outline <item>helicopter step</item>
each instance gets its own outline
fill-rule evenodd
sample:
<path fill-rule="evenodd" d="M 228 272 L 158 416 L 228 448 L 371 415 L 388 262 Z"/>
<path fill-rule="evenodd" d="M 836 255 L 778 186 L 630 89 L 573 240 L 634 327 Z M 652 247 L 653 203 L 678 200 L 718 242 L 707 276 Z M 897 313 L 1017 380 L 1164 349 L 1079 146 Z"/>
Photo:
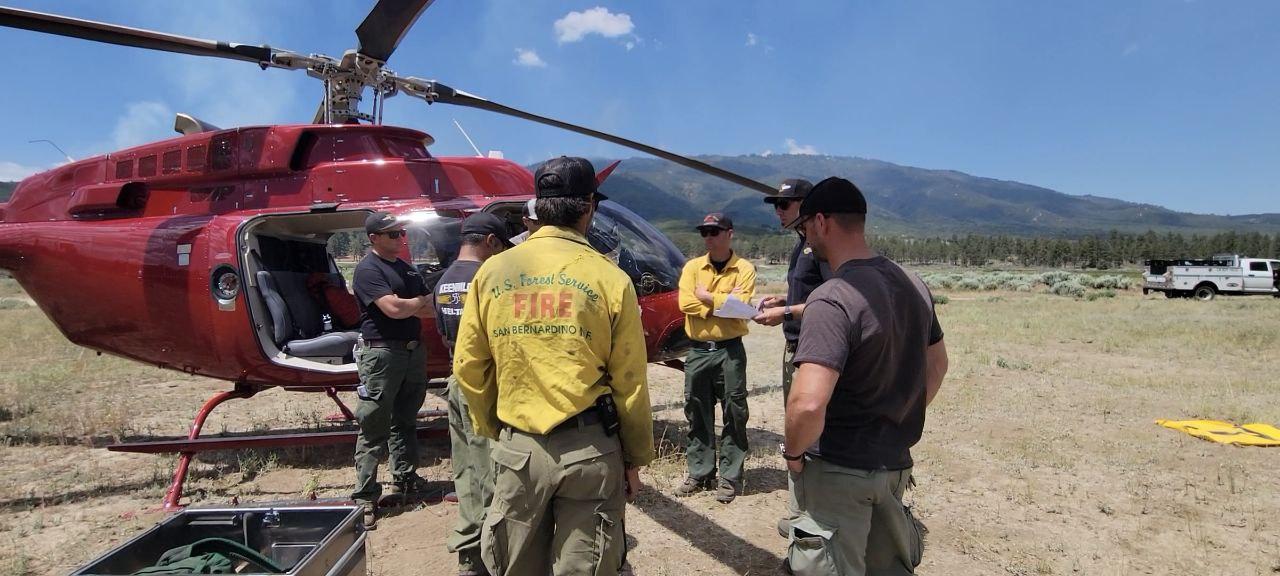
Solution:
<path fill-rule="evenodd" d="M 182 453 L 196 453 L 223 450 L 252 449 L 330 445 L 354 442 L 358 433 L 355 429 L 337 431 L 214 437 L 190 439 L 185 438 L 112 444 L 105 447 L 110 451 L 149 454 Z M 436 425 L 434 421 L 418 425 L 417 435 L 420 440 L 447 436 L 448 431 L 446 427 Z M 424 411 L 419 417 L 440 417 L 444 415 L 443 411 Z"/>
<path fill-rule="evenodd" d="M 179 459 L 170 485 L 163 500 L 162 509 L 169 511 L 174 511 L 182 508 L 180 501 L 190 463 L 196 453 L 221 450 L 255 449 L 354 443 L 358 434 L 356 430 L 255 435 L 199 438 L 205 421 L 214 408 L 230 399 L 251 397 L 263 388 L 254 385 L 237 384 L 234 390 L 221 392 L 208 399 L 196 414 L 188 437 L 173 439 L 112 444 L 106 447 L 108 451 L 157 454 L 178 453 Z M 435 417 L 431 421 L 417 426 L 418 439 L 444 437 L 448 435 L 448 428 L 437 424 L 448 413 L 438 410 L 428 410 L 419 413 L 419 417 Z"/>

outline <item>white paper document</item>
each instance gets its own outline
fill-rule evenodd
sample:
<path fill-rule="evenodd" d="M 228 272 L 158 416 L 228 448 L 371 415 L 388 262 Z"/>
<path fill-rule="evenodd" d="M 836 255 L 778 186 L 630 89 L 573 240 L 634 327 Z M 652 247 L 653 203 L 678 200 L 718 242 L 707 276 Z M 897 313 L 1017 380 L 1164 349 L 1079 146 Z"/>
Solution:
<path fill-rule="evenodd" d="M 739 319 L 750 319 L 755 317 L 759 312 L 755 307 L 731 295 L 725 301 L 721 308 L 714 310 L 713 315 L 717 317 Z"/>

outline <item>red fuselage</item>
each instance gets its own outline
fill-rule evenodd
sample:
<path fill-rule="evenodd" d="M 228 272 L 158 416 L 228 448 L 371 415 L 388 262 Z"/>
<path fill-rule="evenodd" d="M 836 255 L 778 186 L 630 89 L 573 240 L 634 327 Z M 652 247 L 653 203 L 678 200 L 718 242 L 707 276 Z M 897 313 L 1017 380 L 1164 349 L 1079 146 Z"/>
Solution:
<path fill-rule="evenodd" d="M 355 385 L 356 373 L 301 369 L 274 361 L 264 351 L 244 289 L 233 307 L 219 306 L 210 277 L 219 266 L 244 269 L 244 224 L 267 215 L 379 210 L 468 213 L 498 202 L 513 202 L 532 198 L 532 176 L 523 166 L 497 158 L 431 158 L 424 146 L 431 139 L 422 132 L 394 127 L 355 125 L 303 125 L 241 128 L 185 136 L 76 162 L 26 179 L 0 207 L 0 268 L 7 269 L 69 340 L 81 346 L 188 373 L 255 385 L 312 388 Z M 651 292 L 641 297 L 650 360 L 664 360 L 665 345 L 680 332 L 682 319 L 672 291 Z M 429 370 L 433 377 L 448 375 L 448 358 L 431 320 L 423 320 L 423 338 L 429 347 Z"/>

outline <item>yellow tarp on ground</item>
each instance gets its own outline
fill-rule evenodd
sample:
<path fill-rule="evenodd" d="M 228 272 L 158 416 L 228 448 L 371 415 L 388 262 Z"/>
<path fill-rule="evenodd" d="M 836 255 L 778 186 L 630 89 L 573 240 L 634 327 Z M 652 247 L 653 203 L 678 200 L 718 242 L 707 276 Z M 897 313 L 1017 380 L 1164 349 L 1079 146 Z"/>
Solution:
<path fill-rule="evenodd" d="M 1192 420 L 1174 421 L 1158 419 L 1156 424 L 1172 429 L 1180 431 L 1199 438 L 1219 443 L 1247 446 L 1280 446 L 1280 428 L 1268 424 L 1258 423 L 1246 424 L 1238 426 L 1227 422 L 1208 420 Z"/>

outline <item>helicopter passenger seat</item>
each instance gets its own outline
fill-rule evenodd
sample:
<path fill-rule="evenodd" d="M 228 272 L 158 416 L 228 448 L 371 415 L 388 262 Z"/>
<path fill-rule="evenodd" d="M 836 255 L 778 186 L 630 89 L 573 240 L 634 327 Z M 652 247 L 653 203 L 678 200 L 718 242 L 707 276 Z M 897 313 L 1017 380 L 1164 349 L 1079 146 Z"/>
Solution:
<path fill-rule="evenodd" d="M 358 337 L 358 331 L 335 331 L 325 332 L 321 310 L 309 291 L 307 285 L 308 273 L 260 270 L 256 274 L 261 293 L 269 311 L 271 319 L 273 341 L 288 355 L 306 358 L 328 358 L 341 359 L 343 363 L 353 362 L 352 352 Z"/>

